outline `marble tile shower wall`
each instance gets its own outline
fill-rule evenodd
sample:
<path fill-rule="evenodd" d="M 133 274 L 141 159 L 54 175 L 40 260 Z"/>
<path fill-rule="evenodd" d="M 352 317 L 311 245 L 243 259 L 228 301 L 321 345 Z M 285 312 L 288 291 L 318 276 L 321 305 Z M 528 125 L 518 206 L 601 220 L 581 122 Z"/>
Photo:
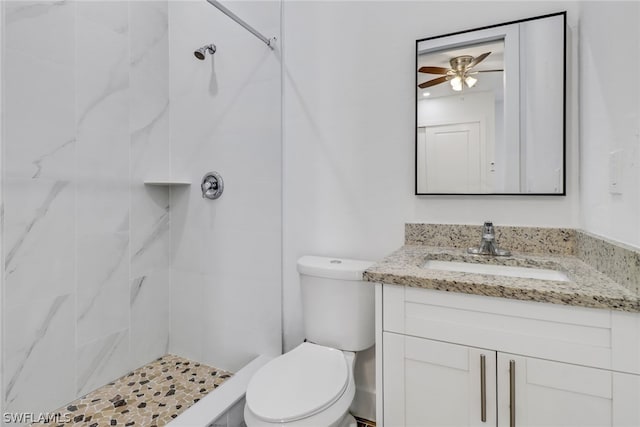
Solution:
<path fill-rule="evenodd" d="M 170 274 L 169 195 L 168 189 L 143 187 L 144 176 L 169 171 L 169 125 L 168 6 L 166 1 L 62 1 L 27 2 L 7 1 L 4 6 L 4 75 L 3 196 L 4 268 L 3 311 L 3 410 L 13 412 L 51 410 L 168 351 Z"/>
<path fill-rule="evenodd" d="M 276 47 L 273 51 L 247 31 L 204 1 L 169 1 L 171 76 L 170 88 L 172 145 L 171 154 L 173 178 L 190 180 L 194 185 L 177 188 L 171 194 L 172 296 L 172 312 L 181 314 L 171 317 L 171 353 L 235 372 L 259 354 L 279 355 L 281 348 L 281 228 L 282 138 L 280 1 L 252 1 L 230 2 L 229 7 L 239 16 L 268 37 L 278 37 Z M 224 193 L 218 200 L 204 200 L 198 184 L 205 173 L 214 170 L 224 177 Z M 203 61 L 195 60 L 193 50 L 208 43 L 217 44 L 217 52 Z"/>

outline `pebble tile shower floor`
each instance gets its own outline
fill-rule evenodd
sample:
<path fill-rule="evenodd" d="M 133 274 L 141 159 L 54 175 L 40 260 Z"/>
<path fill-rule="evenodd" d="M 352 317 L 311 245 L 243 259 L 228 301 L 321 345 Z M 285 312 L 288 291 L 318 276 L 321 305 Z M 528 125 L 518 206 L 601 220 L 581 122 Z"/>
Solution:
<path fill-rule="evenodd" d="M 78 426 L 90 427 L 123 426 L 160 427 L 165 425 L 231 377 L 232 373 L 224 371 L 174 355 L 166 355 L 153 362 L 143 366 L 111 383 L 104 386 L 53 412 L 68 415 L 69 423 L 36 423 L 31 426 L 59 426 L 63 427 Z"/>

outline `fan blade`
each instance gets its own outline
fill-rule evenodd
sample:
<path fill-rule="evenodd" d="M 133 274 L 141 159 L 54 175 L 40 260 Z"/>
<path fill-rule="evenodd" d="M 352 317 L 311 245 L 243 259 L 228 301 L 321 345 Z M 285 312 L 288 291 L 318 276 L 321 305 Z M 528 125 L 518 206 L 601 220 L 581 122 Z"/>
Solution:
<path fill-rule="evenodd" d="M 467 66 L 467 69 L 469 69 L 475 66 L 485 59 L 485 58 L 491 54 L 491 52 L 486 52 L 473 59 L 471 63 Z"/>
<path fill-rule="evenodd" d="M 418 71 L 422 73 L 437 74 L 446 74 L 450 72 L 450 70 L 446 68 L 441 67 L 425 66 L 421 67 Z"/>
<path fill-rule="evenodd" d="M 443 76 L 438 78 L 430 80 L 426 82 L 419 84 L 418 87 L 422 89 L 440 84 L 445 82 L 449 80 L 447 76 Z"/>

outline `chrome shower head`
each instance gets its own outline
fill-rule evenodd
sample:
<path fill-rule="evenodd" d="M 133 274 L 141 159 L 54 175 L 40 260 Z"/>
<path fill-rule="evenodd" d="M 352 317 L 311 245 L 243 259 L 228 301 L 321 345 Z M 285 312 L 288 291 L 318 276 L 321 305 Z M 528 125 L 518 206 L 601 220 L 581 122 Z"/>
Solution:
<path fill-rule="evenodd" d="M 210 53 L 212 56 L 216 51 L 217 47 L 213 44 L 209 44 L 200 48 L 195 51 L 194 52 L 195 57 L 200 60 L 204 60 L 206 52 Z"/>

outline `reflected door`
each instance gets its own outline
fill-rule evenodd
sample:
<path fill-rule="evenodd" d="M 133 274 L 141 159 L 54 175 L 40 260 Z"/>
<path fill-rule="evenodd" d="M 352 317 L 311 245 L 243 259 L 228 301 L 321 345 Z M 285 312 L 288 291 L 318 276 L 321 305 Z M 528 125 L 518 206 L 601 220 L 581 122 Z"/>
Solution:
<path fill-rule="evenodd" d="M 418 161 L 418 188 L 420 193 L 471 193 L 486 192 L 487 177 L 484 165 L 486 150 L 480 131 L 480 122 L 461 123 L 430 126 L 418 128 L 418 158 L 423 161 Z"/>

